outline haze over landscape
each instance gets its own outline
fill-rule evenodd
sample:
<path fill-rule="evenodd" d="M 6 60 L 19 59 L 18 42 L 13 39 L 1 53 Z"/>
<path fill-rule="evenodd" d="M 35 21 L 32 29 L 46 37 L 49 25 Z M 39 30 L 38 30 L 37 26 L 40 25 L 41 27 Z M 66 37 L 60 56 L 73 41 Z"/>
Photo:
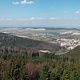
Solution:
<path fill-rule="evenodd" d="M 0 27 L 66 27 L 70 28 L 75 27 L 79 28 L 80 26 L 80 0 L 0 0 Z"/>

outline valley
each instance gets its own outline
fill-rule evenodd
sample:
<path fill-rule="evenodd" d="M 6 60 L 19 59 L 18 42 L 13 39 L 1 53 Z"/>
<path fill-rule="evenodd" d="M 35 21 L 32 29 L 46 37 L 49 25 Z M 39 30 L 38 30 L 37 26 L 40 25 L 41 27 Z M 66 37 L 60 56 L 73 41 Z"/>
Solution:
<path fill-rule="evenodd" d="M 78 46 L 79 44 L 80 46 L 80 37 L 79 33 L 80 35 L 80 30 L 75 28 L 44 28 L 46 27 L 41 28 L 31 27 L 33 28 L 23 27 L 21 28 L 1 28 L 0 31 L 1 33 L 5 33 L 16 36 L 22 38 L 27 38 L 35 40 L 42 41 L 50 43 L 54 45 L 54 44 L 58 44 L 62 47 L 64 47 L 68 50 L 72 49 Z"/>

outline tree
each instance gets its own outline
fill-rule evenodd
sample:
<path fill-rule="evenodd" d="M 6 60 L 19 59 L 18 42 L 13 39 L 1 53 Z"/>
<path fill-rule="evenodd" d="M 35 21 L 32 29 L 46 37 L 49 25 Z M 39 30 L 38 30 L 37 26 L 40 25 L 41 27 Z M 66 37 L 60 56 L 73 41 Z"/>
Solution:
<path fill-rule="evenodd" d="M 50 76 L 51 72 L 49 71 L 49 67 L 46 65 L 45 65 L 40 73 L 40 79 L 38 80 L 50 80 Z"/>
<path fill-rule="evenodd" d="M 39 66 L 33 63 L 34 62 L 30 62 L 26 64 L 25 67 L 26 74 L 28 74 L 29 80 L 38 80 L 39 76 L 38 69 L 39 71 Z"/>
<path fill-rule="evenodd" d="M 1 80 L 24 80 L 23 77 L 24 77 L 23 72 L 23 66 L 20 59 L 16 59 L 16 60 L 13 58 L 12 57 L 8 64 L 6 71 L 4 73 L 3 79 Z"/>

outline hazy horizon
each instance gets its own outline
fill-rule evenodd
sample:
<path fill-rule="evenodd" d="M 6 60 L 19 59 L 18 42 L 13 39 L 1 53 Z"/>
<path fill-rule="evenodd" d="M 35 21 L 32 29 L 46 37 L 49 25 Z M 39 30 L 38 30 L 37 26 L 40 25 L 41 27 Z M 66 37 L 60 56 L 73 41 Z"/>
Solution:
<path fill-rule="evenodd" d="M 57 27 L 53 26 L 41 26 L 37 25 L 39 26 L 35 25 L 37 26 L 33 25 L 35 26 L 28 25 L 30 26 L 22 25 L 23 26 L 19 25 L 14 25 L 16 26 L 12 25 L 7 25 L 9 26 L 0 26 L 0 28 L 56 28 L 60 29 L 58 28 L 62 29 L 60 28 L 67 29 L 80 29 L 80 27 L 75 27 L 63 26 L 55 26 Z"/>

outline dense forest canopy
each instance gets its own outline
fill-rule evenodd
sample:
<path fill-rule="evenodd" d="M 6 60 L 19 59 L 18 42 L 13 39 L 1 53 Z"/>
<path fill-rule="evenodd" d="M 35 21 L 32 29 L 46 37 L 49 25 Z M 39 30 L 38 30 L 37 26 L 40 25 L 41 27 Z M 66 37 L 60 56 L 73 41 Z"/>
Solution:
<path fill-rule="evenodd" d="M 1 53 L 0 56 L 0 80 L 80 80 L 80 59 L 77 59 L 77 56 L 76 58 L 71 55 L 72 56 L 67 56 L 63 55 L 59 56 L 60 55 L 56 55 L 53 53 L 48 53 L 50 54 L 46 53 L 42 56 L 44 57 L 39 57 L 38 52 L 33 52 L 32 56 L 29 56 L 32 54 L 30 54 L 32 52 L 29 52 L 29 54 L 28 53 L 28 52 L 25 53 L 14 54 L 9 53 L 5 54 L 7 53 Z M 72 54 L 74 53 L 70 53 L 73 52 L 75 50 L 76 53 L 76 50 L 79 50 L 78 46 L 77 48 L 76 48 L 72 51 L 68 52 L 71 54 Z"/>

